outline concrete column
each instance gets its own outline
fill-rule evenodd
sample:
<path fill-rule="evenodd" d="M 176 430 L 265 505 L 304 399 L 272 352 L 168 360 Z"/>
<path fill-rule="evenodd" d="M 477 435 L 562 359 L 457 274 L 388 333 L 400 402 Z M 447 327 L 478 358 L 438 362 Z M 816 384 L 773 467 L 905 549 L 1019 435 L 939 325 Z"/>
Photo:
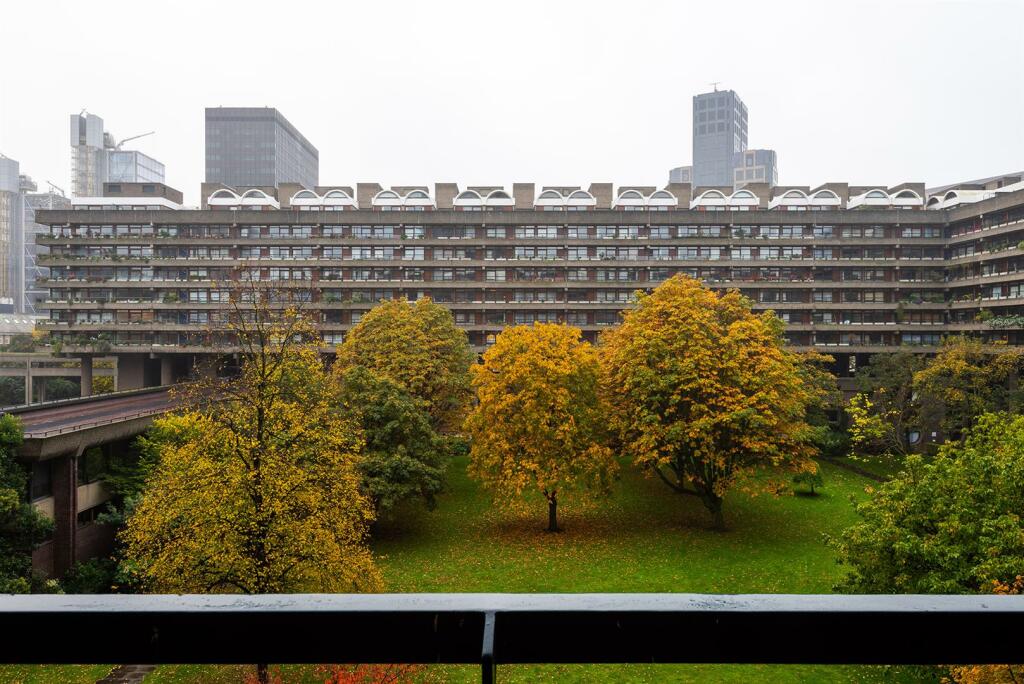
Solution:
<path fill-rule="evenodd" d="M 76 558 L 77 510 L 77 457 L 71 455 L 55 458 L 52 464 L 52 487 L 54 499 L 54 571 L 57 576 L 61 576 L 74 565 Z"/>
<path fill-rule="evenodd" d="M 44 377 L 40 379 L 39 390 L 39 403 L 47 401 L 46 391 L 47 383 L 47 378 Z"/>
<path fill-rule="evenodd" d="M 33 395 L 32 391 L 33 387 L 33 379 L 31 373 L 31 362 L 30 360 L 26 362 L 28 365 L 24 378 L 24 402 L 26 405 L 32 403 Z"/>
<path fill-rule="evenodd" d="M 93 366 L 93 360 L 91 356 L 83 356 L 81 359 L 81 381 L 80 396 L 85 397 L 92 396 Z"/>
<path fill-rule="evenodd" d="M 170 356 L 162 356 L 160 359 L 160 367 L 161 375 L 160 384 L 164 386 L 173 384 L 174 380 L 174 359 Z"/>
<path fill-rule="evenodd" d="M 144 355 L 140 354 L 125 354 L 117 356 L 117 366 L 116 389 L 119 390 L 141 389 L 145 386 L 145 362 Z"/>

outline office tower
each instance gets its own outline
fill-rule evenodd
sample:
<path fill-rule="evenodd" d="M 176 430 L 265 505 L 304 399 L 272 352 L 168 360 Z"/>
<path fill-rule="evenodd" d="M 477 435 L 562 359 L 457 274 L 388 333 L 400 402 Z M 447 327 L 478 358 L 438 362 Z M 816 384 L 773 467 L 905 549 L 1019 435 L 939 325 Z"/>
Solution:
<path fill-rule="evenodd" d="M 693 183 L 693 166 L 680 166 L 670 170 L 669 175 L 669 183 Z"/>
<path fill-rule="evenodd" d="M 275 108 L 232 107 L 218 107 L 205 109 L 206 155 L 206 183 L 219 183 L 230 186 L 275 187 L 283 183 L 297 183 L 309 189 L 318 185 L 319 162 L 317 149 Z"/>
<path fill-rule="evenodd" d="M 0 154 L 0 311 L 15 312 L 18 286 L 22 279 L 18 272 L 21 262 L 19 256 L 24 234 L 24 199 L 22 193 L 18 162 Z"/>
<path fill-rule="evenodd" d="M 46 192 L 36 192 L 37 186 L 28 176 L 22 176 L 25 201 L 23 267 L 24 276 L 23 313 L 30 314 L 41 314 L 45 301 L 49 293 L 45 285 L 40 285 L 39 281 L 49 278 L 49 269 L 41 264 L 41 256 L 49 253 L 49 249 L 45 246 L 37 244 L 36 236 L 48 234 L 49 227 L 35 222 L 36 211 L 43 209 L 68 209 L 72 206 L 70 200 L 60 191 L 52 187 Z"/>
<path fill-rule="evenodd" d="M 766 149 L 749 149 L 735 154 L 733 160 L 733 188 L 739 188 L 748 183 L 766 183 L 773 187 L 778 184 L 777 156 L 774 150 Z"/>
<path fill-rule="evenodd" d="M 701 94 L 693 96 L 693 182 L 695 186 L 732 187 L 734 155 L 747 149 L 748 143 L 747 137 L 748 119 L 746 106 L 734 91 L 728 90 Z"/>
<path fill-rule="evenodd" d="M 163 183 L 165 169 L 163 164 L 139 151 L 120 149 L 123 143 L 149 134 L 134 136 L 117 142 L 112 134 L 104 130 L 102 117 L 84 113 L 70 115 L 70 142 L 72 150 L 72 195 L 78 197 L 98 197 L 103 195 L 103 184 L 107 182 L 144 182 Z"/>

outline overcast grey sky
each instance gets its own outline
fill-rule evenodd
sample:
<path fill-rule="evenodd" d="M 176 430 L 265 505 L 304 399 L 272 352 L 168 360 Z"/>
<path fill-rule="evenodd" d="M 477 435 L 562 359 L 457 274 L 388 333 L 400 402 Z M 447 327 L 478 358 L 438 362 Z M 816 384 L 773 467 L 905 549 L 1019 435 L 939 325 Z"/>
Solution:
<path fill-rule="evenodd" d="M 119 138 L 155 129 L 158 133 L 136 145 L 167 165 L 167 181 L 196 203 L 204 171 L 203 107 L 216 105 L 276 107 L 319 148 L 321 183 L 434 184 L 506 184 L 522 181 L 552 184 L 665 184 L 669 167 L 690 163 L 692 96 L 716 81 L 740 94 L 750 111 L 750 146 L 777 149 L 782 184 L 927 182 L 928 186 L 1024 169 L 1024 0 L 781 2 L 567 2 L 285 2 L 51 0 L 5 3 L 0 31 L 5 67 L 0 73 L 0 152 L 21 162 L 22 172 L 69 187 L 68 115 L 88 107 Z"/>

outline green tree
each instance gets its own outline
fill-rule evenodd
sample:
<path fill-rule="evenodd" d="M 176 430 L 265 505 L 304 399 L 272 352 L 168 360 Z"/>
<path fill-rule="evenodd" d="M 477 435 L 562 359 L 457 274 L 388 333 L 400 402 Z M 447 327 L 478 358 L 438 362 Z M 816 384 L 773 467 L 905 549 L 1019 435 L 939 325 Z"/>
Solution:
<path fill-rule="evenodd" d="M 617 467 L 612 452 L 606 445 L 606 411 L 598 396 L 599 360 L 591 345 L 580 340 L 580 329 L 558 324 L 507 327 L 483 356 L 483 363 L 472 368 L 472 380 L 478 400 L 465 425 L 471 437 L 470 474 L 496 494 L 498 503 L 514 503 L 530 491 L 544 495 L 548 506 L 548 531 L 558 531 L 557 510 L 560 492 L 606 493 Z"/>
<path fill-rule="evenodd" d="M 59 377 L 45 378 L 46 388 L 46 396 L 47 400 L 57 400 L 75 398 L 80 396 L 80 389 L 79 384 L 71 380 Z"/>
<path fill-rule="evenodd" d="M 938 353 L 925 367 L 914 374 L 913 383 L 914 390 L 940 406 L 942 428 L 949 437 L 958 439 L 973 426 L 977 418 L 985 412 L 1016 411 L 1022 407 L 1021 395 L 1016 386 L 1024 360 L 1024 354 L 1021 350 L 986 346 L 977 340 L 963 336 L 954 336 L 946 339 Z"/>
<path fill-rule="evenodd" d="M 905 470 L 880 486 L 871 498 L 856 508 L 861 520 L 833 541 L 841 562 L 850 569 L 839 588 L 854 593 L 971 593 L 991 591 L 993 583 L 1012 585 L 1024 567 L 1024 416 L 988 413 L 980 417 L 964 442 L 950 442 L 943 446 L 931 464 L 914 455 L 906 457 Z"/>
<path fill-rule="evenodd" d="M 13 336 L 8 344 L 4 346 L 4 351 L 25 353 L 35 351 L 37 342 L 32 334 L 19 334 Z"/>
<path fill-rule="evenodd" d="M 856 381 L 861 400 L 848 411 L 855 443 L 863 450 L 902 456 L 910 452 L 911 446 L 908 436 L 911 431 L 923 432 L 934 428 L 936 410 L 933 402 L 926 401 L 924 406 L 913 386 L 915 374 L 926 367 L 927 361 L 924 355 L 902 352 L 873 355 L 868 364 L 857 370 Z"/>
<path fill-rule="evenodd" d="M 37 579 L 32 575 L 31 560 L 32 551 L 46 539 L 52 528 L 52 522 L 37 512 L 27 500 L 28 474 L 25 468 L 16 458 L 17 450 L 22 445 L 22 430 L 20 421 L 14 416 L 6 414 L 0 417 L 0 593 L 27 593 L 35 588 Z"/>
<path fill-rule="evenodd" d="M 750 301 L 734 290 L 719 294 L 691 277 L 675 276 L 649 294 L 639 292 L 636 306 L 624 314 L 622 325 L 602 334 L 605 382 L 622 445 L 635 463 L 657 476 L 674 491 L 699 498 L 711 514 L 715 527 L 724 528 L 723 497 L 738 478 L 762 466 L 813 471 L 815 429 L 806 422 L 809 407 L 823 400 L 821 384 L 802 358 L 786 349 L 782 334 L 784 325 L 771 312 L 752 314 Z"/>
<path fill-rule="evenodd" d="M 362 367 L 351 367 L 338 375 L 341 405 L 345 413 L 351 416 L 363 431 L 365 446 L 359 465 L 364 490 L 369 496 L 378 514 L 391 509 L 404 499 L 421 498 L 430 509 L 434 507 L 436 495 L 443 490 L 447 447 L 446 440 L 434 431 L 423 401 L 415 398 L 394 381 L 381 377 Z"/>
<path fill-rule="evenodd" d="M 337 348 L 336 371 L 340 375 L 352 367 L 361 366 L 380 376 L 391 380 L 423 402 L 436 430 L 443 432 L 455 429 L 460 425 L 471 397 L 468 370 L 473 360 L 466 333 L 456 326 L 450 311 L 425 297 L 410 305 L 404 298 L 382 302 L 362 317 L 361 321 L 346 335 L 344 343 Z"/>
<path fill-rule="evenodd" d="M 24 404 L 25 392 L 24 379 L 19 377 L 11 377 L 0 377 L 0 406 L 14 406 Z"/>

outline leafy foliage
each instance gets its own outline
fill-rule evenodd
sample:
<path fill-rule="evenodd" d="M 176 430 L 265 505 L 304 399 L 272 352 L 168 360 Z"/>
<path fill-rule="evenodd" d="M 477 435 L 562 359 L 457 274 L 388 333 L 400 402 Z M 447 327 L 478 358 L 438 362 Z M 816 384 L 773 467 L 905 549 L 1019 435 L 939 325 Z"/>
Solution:
<path fill-rule="evenodd" d="M 343 345 L 338 346 L 335 370 L 340 374 L 355 366 L 361 366 L 392 381 L 423 402 L 436 430 L 445 431 L 457 428 L 464 416 L 470 397 L 468 371 L 473 359 L 465 332 L 456 326 L 449 310 L 426 299 L 421 299 L 412 305 L 403 298 L 379 303 L 346 335 Z"/>
<path fill-rule="evenodd" d="M 804 471 L 795 475 L 792 479 L 793 483 L 799 485 L 803 485 L 808 486 L 809 494 L 816 495 L 816 488 L 823 487 L 824 481 L 819 471 L 814 472 Z"/>
<path fill-rule="evenodd" d="M 547 499 L 549 514 L 548 531 L 557 531 L 558 493 L 567 491 L 606 492 L 617 467 L 611 451 L 605 444 L 605 412 L 598 395 L 599 361 L 592 346 L 580 340 L 580 329 L 558 324 L 507 327 L 483 356 L 483 363 L 472 368 L 472 382 L 479 400 L 465 424 L 471 436 L 470 474 L 494 492 L 500 502 L 513 502 L 529 492 L 539 492 Z"/>
<path fill-rule="evenodd" d="M 267 298 L 260 296 L 252 311 L 235 309 L 233 328 L 243 352 L 240 375 L 232 380 L 198 385 L 181 413 L 156 420 L 157 431 L 150 437 L 159 457 L 138 505 L 121 534 L 129 563 L 145 588 L 165 592 L 230 592 L 259 593 L 373 590 L 379 586 L 379 577 L 365 542 L 367 527 L 373 516 L 369 500 L 360 490 L 358 463 L 361 445 L 358 428 L 339 415 L 336 386 L 322 363 L 313 326 L 294 308 L 280 314 L 259 303 Z"/>
<path fill-rule="evenodd" d="M 16 450 L 22 445 L 22 430 L 20 422 L 14 415 L 6 414 L 0 417 L 0 593 L 26 593 L 34 588 L 36 581 L 31 569 L 31 554 L 33 549 L 46 538 L 52 528 L 52 522 L 37 512 L 26 500 L 28 475 L 23 465 L 16 460 Z"/>
<path fill-rule="evenodd" d="M 340 387 L 340 402 L 345 413 L 353 417 L 364 433 L 365 447 L 359 466 L 364 490 L 370 498 L 378 514 L 393 508 L 399 501 L 421 497 L 430 509 L 435 506 L 435 496 L 443 490 L 447 443 L 433 429 L 423 401 L 416 399 L 394 381 L 381 377 L 362 367 L 352 367 L 338 375 Z"/>
<path fill-rule="evenodd" d="M 812 440 L 816 431 L 806 422 L 808 407 L 824 399 L 821 386 L 810 379 L 815 375 L 798 355 L 785 350 L 781 323 L 771 312 L 753 315 L 750 302 L 734 290 L 719 294 L 686 276 L 675 276 L 649 294 L 639 293 L 636 307 L 625 313 L 622 325 L 602 334 L 602 348 L 607 375 L 605 385 L 614 408 L 614 420 L 626 453 L 677 492 L 700 497 L 718 527 L 723 527 L 722 498 L 739 477 L 759 466 L 785 467 L 797 471 L 814 471 Z"/>
<path fill-rule="evenodd" d="M 856 507 L 861 520 L 833 542 L 842 562 L 851 568 L 840 589 L 860 593 L 972 593 L 986 590 L 994 582 L 1012 585 L 1024 564 L 1024 416 L 984 414 L 964 441 L 945 444 L 932 464 L 917 456 L 907 456 L 905 469 L 879 488 L 872 498 Z"/>
<path fill-rule="evenodd" d="M 24 378 L 16 377 L 0 377 L 0 406 L 14 406 L 24 404 L 25 393 Z"/>
<path fill-rule="evenodd" d="M 934 424 L 935 402 L 920 398 L 913 388 L 914 375 L 925 368 L 927 361 L 923 355 L 900 351 L 895 353 L 873 355 L 868 364 L 859 369 L 856 378 L 859 392 L 846 410 L 850 423 L 851 440 L 861 453 L 903 455 L 911 451 L 907 436 L 909 430 L 926 431 Z"/>
<path fill-rule="evenodd" d="M 946 338 L 938 353 L 925 368 L 914 374 L 913 385 L 916 391 L 931 398 L 942 407 L 941 426 L 948 436 L 957 439 L 974 424 L 976 419 L 985 412 L 1018 410 L 1022 404 L 1020 392 L 1012 388 L 1013 380 L 1017 379 L 1024 360 L 1024 351 L 1009 349 L 995 353 L 977 340 L 961 336 Z"/>

